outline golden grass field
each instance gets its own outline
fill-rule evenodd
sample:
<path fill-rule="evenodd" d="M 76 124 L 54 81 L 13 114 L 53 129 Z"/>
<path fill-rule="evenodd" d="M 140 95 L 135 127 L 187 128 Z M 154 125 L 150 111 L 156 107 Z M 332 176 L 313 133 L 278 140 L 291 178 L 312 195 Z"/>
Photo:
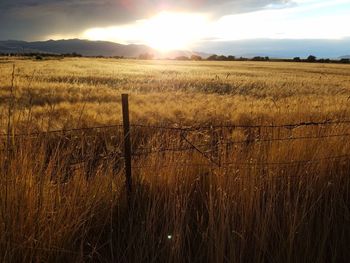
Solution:
<path fill-rule="evenodd" d="M 350 122 L 350 69 L 349 65 L 268 62 L 200 62 L 116 60 L 87 58 L 37 61 L 25 59 L 0 58 L 0 222 L 0 261 L 13 262 L 348 262 L 350 255 L 350 197 L 349 193 L 350 179 Z M 133 153 L 133 191 L 129 203 L 125 193 L 122 146 L 123 138 L 121 127 L 48 133 L 57 130 L 121 124 L 121 93 L 129 93 L 131 123 L 145 126 L 132 126 L 131 133 Z M 185 131 L 160 129 L 148 126 L 177 127 L 210 127 Z M 319 125 L 282 127 L 283 125 L 304 122 L 327 122 Z M 165 151 L 179 148 L 183 151 Z M 198 149 L 193 149 L 188 141 Z"/>

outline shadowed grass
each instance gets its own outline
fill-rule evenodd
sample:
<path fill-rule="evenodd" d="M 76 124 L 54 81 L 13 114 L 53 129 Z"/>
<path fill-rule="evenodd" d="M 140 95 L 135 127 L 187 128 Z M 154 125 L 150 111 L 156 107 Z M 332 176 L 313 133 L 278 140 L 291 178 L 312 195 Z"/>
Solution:
<path fill-rule="evenodd" d="M 36 136 L 0 137 L 0 261 L 5 262 L 304 262 L 347 262 L 350 255 L 348 247 L 350 240 L 349 160 L 350 144 L 347 136 L 330 136 L 348 134 L 350 125 L 340 124 L 292 128 L 226 128 L 181 132 L 142 127 L 132 127 L 133 169 L 134 190 L 129 204 L 125 194 L 122 148 L 122 129 L 114 128 L 42 134 Z M 2 133 L 10 132 L 6 125 L 9 119 L 15 133 L 24 133 L 119 123 L 121 118 L 120 92 L 130 92 L 131 121 L 135 123 L 166 125 L 199 125 L 204 126 L 231 122 L 244 125 L 276 124 L 349 119 L 348 104 L 350 74 L 346 66 L 341 65 L 291 64 L 293 63 L 150 62 L 80 59 L 36 62 L 28 60 L 17 60 L 14 88 L 15 109 L 9 118 L 7 113 L 10 87 L 10 63 L 0 63 L 0 125 Z M 183 136 L 207 156 L 195 150 L 151 152 L 166 148 L 176 149 L 189 146 Z M 297 137 L 312 137 L 303 139 L 288 139 Z"/>

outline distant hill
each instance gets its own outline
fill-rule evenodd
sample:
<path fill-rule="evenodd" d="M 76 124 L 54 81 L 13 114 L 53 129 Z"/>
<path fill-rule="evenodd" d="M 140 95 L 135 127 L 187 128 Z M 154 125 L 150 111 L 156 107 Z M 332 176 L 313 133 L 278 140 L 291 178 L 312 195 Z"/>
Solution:
<path fill-rule="evenodd" d="M 339 57 L 339 59 L 350 59 L 350 55 L 347 55 Z"/>
<path fill-rule="evenodd" d="M 125 45 L 112 42 L 102 41 L 94 41 L 75 39 L 71 39 L 69 40 L 53 40 L 32 42 L 18 41 L 14 40 L 0 41 L 0 53 L 36 53 L 59 54 L 76 53 L 85 56 L 107 56 L 105 57 L 120 56 L 134 58 L 146 53 L 152 54 L 156 57 L 173 58 L 181 56 L 190 56 L 194 54 L 202 56 L 204 58 L 208 57 L 210 54 L 186 51 L 171 51 L 163 54 L 145 45 L 134 45 L 136 44 Z"/>
<path fill-rule="evenodd" d="M 158 55 L 156 56 L 167 58 L 175 58 L 183 56 L 190 57 L 193 55 L 196 55 L 201 57 L 204 59 L 205 59 L 212 55 L 212 54 L 201 52 L 188 51 L 180 50 L 175 50 L 171 51 L 163 53 L 158 53 Z"/>
<path fill-rule="evenodd" d="M 33 42 L 17 41 L 0 41 L 0 52 L 5 53 L 7 52 L 12 53 L 29 53 L 36 52 L 57 54 L 76 53 L 80 54 L 84 56 L 115 56 L 136 57 L 143 53 L 154 52 L 154 50 L 149 47 L 142 45 L 124 45 L 116 43 L 103 41 L 92 41 L 76 39 L 72 39 L 70 40 L 54 40 Z"/>

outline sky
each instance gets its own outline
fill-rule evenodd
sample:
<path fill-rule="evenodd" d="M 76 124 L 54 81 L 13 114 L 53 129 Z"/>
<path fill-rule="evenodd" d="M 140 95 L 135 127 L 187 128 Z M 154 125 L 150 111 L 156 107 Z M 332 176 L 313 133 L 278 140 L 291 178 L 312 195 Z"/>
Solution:
<path fill-rule="evenodd" d="M 323 50 L 336 55 L 350 55 L 350 49 L 350 18 L 350 0 L 219 0 L 213 1 L 203 0 L 64 0 L 0 0 L 0 40 L 12 39 L 33 41 L 37 40 L 78 38 L 94 40 L 104 40 L 127 44 L 145 44 L 160 50 L 182 49 L 221 53 L 233 53 L 239 49 L 241 53 L 267 53 L 278 48 L 278 42 L 287 49 L 294 49 L 296 54 L 306 52 L 312 46 L 316 52 Z M 246 50 L 242 49 L 242 45 L 247 46 Z M 339 49 L 339 54 L 335 51 L 331 49 Z M 297 51 L 295 45 L 299 47 Z"/>

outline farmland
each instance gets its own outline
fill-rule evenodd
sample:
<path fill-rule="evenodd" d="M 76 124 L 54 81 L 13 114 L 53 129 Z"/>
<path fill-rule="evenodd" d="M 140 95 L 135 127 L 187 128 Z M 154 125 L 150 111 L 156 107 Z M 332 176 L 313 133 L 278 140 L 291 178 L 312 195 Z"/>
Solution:
<path fill-rule="evenodd" d="M 37 61 L 28 59 L 0 58 L 0 151 L 0 257 L 2 261 L 25 262 L 86 262 L 334 262 L 345 262 L 349 256 L 350 228 L 349 172 L 350 168 L 350 111 L 350 67 L 346 65 L 307 63 L 241 62 L 146 61 L 87 58 Z M 124 182 L 122 123 L 120 94 L 129 93 L 132 147 L 133 189 L 131 196 L 127 198 Z"/>

